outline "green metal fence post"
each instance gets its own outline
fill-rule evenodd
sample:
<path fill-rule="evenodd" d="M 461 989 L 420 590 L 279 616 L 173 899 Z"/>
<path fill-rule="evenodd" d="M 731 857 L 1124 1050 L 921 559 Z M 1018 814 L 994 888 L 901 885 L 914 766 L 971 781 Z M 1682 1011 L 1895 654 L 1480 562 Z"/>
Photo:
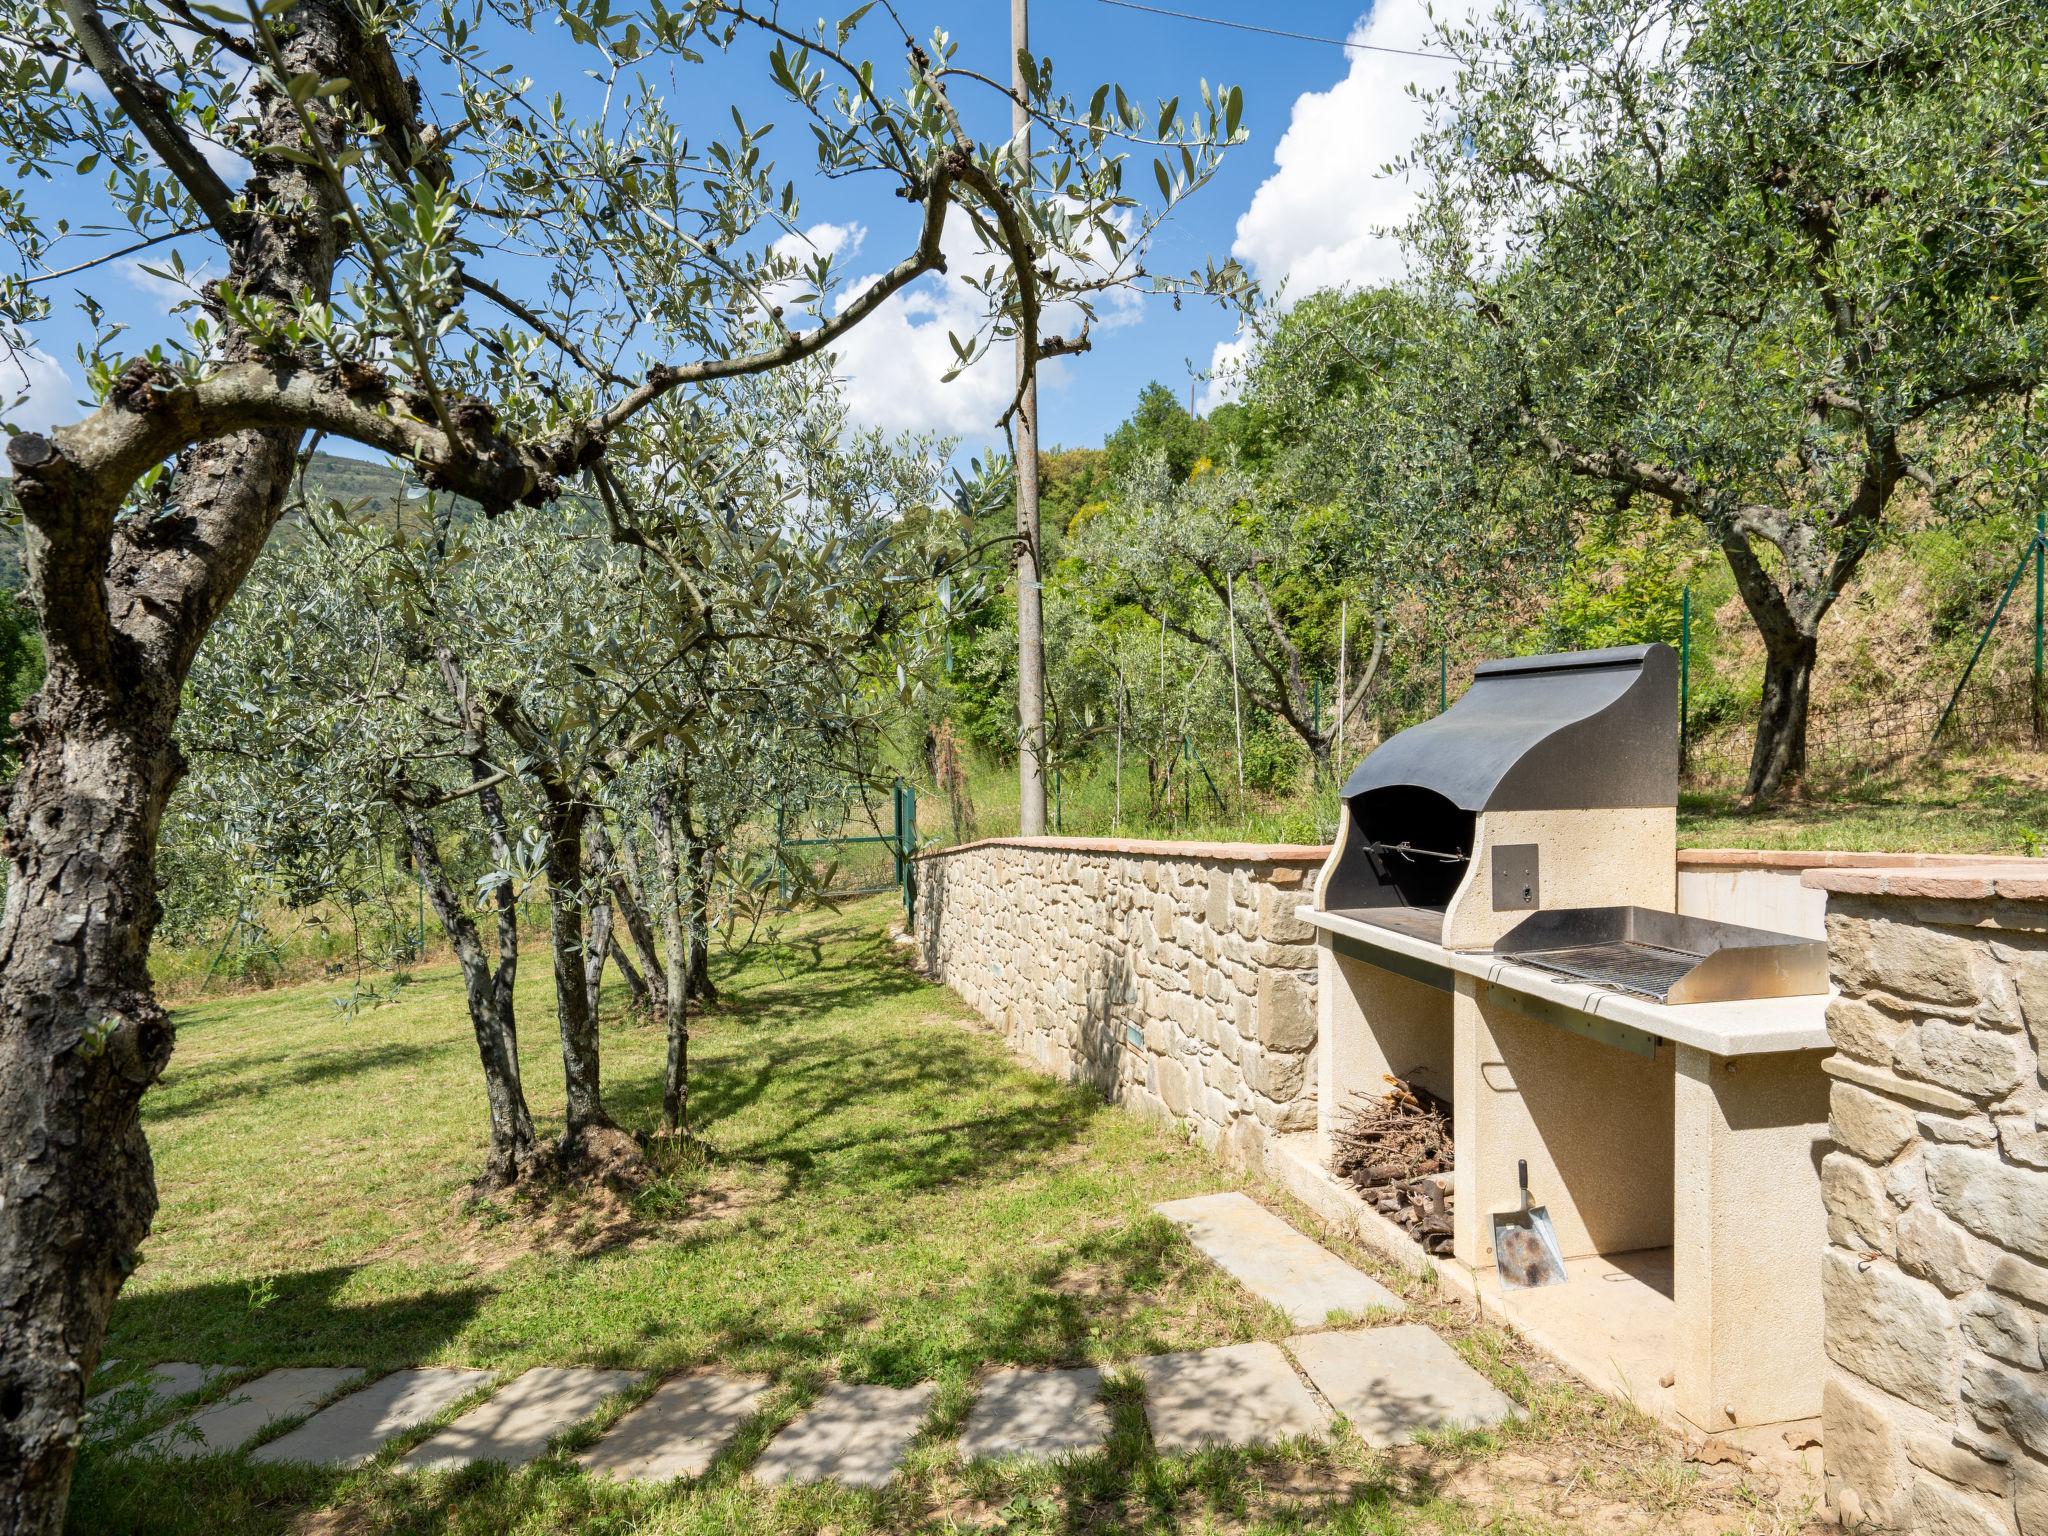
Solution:
<path fill-rule="evenodd" d="M 2038 565 L 2042 547 L 2037 518 L 2037 533 L 2022 555 L 1981 633 L 1971 657 L 1938 720 L 1931 739 L 1938 742 L 1947 726 L 1957 704 L 1987 646 L 2009 600 L 2031 561 Z"/>
<path fill-rule="evenodd" d="M 1689 761 L 1689 695 L 1691 595 L 1689 582 L 1683 587 L 1681 607 L 1680 684 L 1680 765 L 1683 772 Z"/>
<path fill-rule="evenodd" d="M 784 907 L 788 906 L 790 896 L 785 854 L 785 807 L 778 803 L 776 810 L 776 861 L 779 903 Z"/>
<path fill-rule="evenodd" d="M 898 813 L 901 887 L 907 923 L 915 923 L 916 869 L 914 858 L 917 848 L 917 814 L 915 785 L 899 780 Z"/>
<path fill-rule="evenodd" d="M 1062 771 L 1056 767 L 1053 774 L 1054 808 L 1054 830 L 1056 835 L 1063 833 L 1063 812 Z"/>
<path fill-rule="evenodd" d="M 2044 735 L 2043 700 L 2044 626 L 2044 564 L 2048 564 L 2048 514 L 2037 513 L 2034 547 L 2035 579 L 2033 683 L 2031 706 L 2033 742 L 2038 749 L 2043 743 Z"/>
<path fill-rule="evenodd" d="M 1440 648 L 1440 686 L 1439 713 L 1448 709 L 1448 646 L 1445 642 Z"/>

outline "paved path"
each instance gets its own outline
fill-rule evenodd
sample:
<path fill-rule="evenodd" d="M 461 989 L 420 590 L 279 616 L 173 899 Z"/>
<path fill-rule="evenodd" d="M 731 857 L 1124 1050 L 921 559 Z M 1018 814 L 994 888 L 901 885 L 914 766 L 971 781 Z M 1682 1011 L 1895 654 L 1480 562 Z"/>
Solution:
<path fill-rule="evenodd" d="M 1195 1247 L 1258 1296 L 1279 1308 L 1298 1329 L 1326 1327 L 1335 1312 L 1355 1322 L 1370 1312 L 1401 1314 L 1406 1305 L 1392 1292 L 1243 1195 L 1234 1192 L 1161 1203 L 1153 1209 L 1184 1229 Z"/>
<path fill-rule="evenodd" d="M 1319 1434 L 1329 1427 L 1330 1415 L 1305 1386 L 1279 1345 L 1256 1342 L 1201 1351 L 1149 1357 L 1134 1363 L 1146 1389 L 1146 1412 L 1155 1447 L 1162 1452 L 1184 1452 L 1212 1446 L 1249 1446 L 1272 1443 L 1293 1436 Z"/>
<path fill-rule="evenodd" d="M 1400 1325 L 1299 1333 L 1281 1345 L 1259 1342 L 1149 1357 L 1131 1363 L 1145 1387 L 1145 1412 L 1156 1450 L 1169 1455 L 1215 1445 L 1252 1446 L 1326 1432 L 1339 1412 L 1369 1446 L 1402 1444 L 1419 1431 L 1497 1423 L 1519 1411 L 1426 1326 Z M 1171 1202 L 1156 1208 L 1185 1227 L 1198 1248 L 1306 1329 L 1321 1329 L 1332 1312 L 1400 1311 L 1399 1299 L 1241 1195 Z M 777 1434 L 753 1463 L 751 1474 L 765 1485 L 833 1481 L 877 1489 L 891 1481 L 929 1414 L 937 1384 L 901 1388 L 834 1384 Z M 701 1475 L 759 1411 L 772 1386 L 768 1378 L 691 1375 L 670 1379 L 577 1459 L 590 1473 L 627 1479 L 660 1480 Z M 416 1447 L 398 1465 L 408 1471 L 465 1465 L 478 1459 L 519 1466 L 542 1455 L 553 1439 L 642 1378 L 631 1371 L 538 1367 L 526 1371 Z M 980 1382 L 959 1439 L 963 1460 L 1049 1458 L 1098 1450 L 1111 1430 L 1098 1369 L 995 1371 Z M 424 1368 L 396 1371 L 349 1393 L 250 1456 L 256 1462 L 354 1466 L 493 1381 L 489 1371 Z M 168 1457 L 229 1453 L 332 1395 L 361 1373 L 349 1370 L 293 1368 L 272 1371 L 140 1443 L 139 1454 Z M 217 1380 L 227 1366 L 158 1365 L 141 1381 L 152 1405 L 160 1408 Z M 105 1391 L 91 1402 L 124 1401 Z"/>
<path fill-rule="evenodd" d="M 758 1408 L 771 1387 L 767 1377 L 684 1376 L 665 1383 L 645 1403 L 625 1416 L 596 1445 L 577 1459 L 588 1471 L 621 1479 L 655 1481 L 701 1475 Z"/>
<path fill-rule="evenodd" d="M 1368 1446 L 1383 1447 L 1408 1443 L 1417 1431 L 1480 1427 L 1495 1424 L 1519 1413 L 1516 1404 L 1469 1367 L 1435 1331 L 1420 1325 L 1401 1325 L 1348 1333 L 1316 1333 L 1291 1337 L 1287 1346 L 1322 1396 L 1349 1419 L 1353 1429 Z"/>
<path fill-rule="evenodd" d="M 771 1441 L 751 1468 L 754 1478 L 768 1484 L 834 1481 L 853 1488 L 881 1488 L 890 1481 L 922 1423 L 936 1390 L 935 1382 L 902 1389 L 839 1383 L 826 1388 L 810 1409 L 787 1426 Z"/>
<path fill-rule="evenodd" d="M 150 1416 L 172 1401 L 195 1394 L 228 1373 L 231 1367 L 168 1361 L 155 1366 L 139 1378 L 108 1387 L 88 1398 L 85 1407 L 93 1413 L 88 1432 L 95 1437 L 115 1433 L 128 1425 Z"/>
<path fill-rule="evenodd" d="M 995 1372 L 982 1381 L 960 1437 L 962 1459 L 973 1461 L 1024 1458 L 1046 1459 L 1095 1450 L 1107 1439 L 1111 1425 L 1107 1408 L 1100 1400 L 1103 1376 L 1094 1368 L 1049 1371 L 1009 1370 Z"/>
<path fill-rule="evenodd" d="M 221 1400 L 154 1434 L 143 1442 L 142 1452 L 177 1459 L 230 1452 L 241 1448 L 276 1422 L 304 1414 L 363 1375 L 359 1368 L 281 1368 L 236 1388 Z"/>
<path fill-rule="evenodd" d="M 252 1452 L 252 1460 L 263 1463 L 307 1463 L 329 1466 L 352 1466 L 371 1459 L 389 1439 L 437 1417 L 456 1401 L 492 1381 L 492 1372 L 443 1368 L 422 1368 L 393 1372 L 321 1411 L 296 1429 Z"/>
<path fill-rule="evenodd" d="M 452 1469 L 480 1461 L 520 1467 L 540 1456 L 554 1436 L 591 1415 L 609 1398 L 632 1387 L 641 1379 L 638 1372 L 581 1368 L 535 1367 L 524 1372 L 501 1390 L 417 1446 L 398 1462 L 399 1469 L 409 1472 Z"/>

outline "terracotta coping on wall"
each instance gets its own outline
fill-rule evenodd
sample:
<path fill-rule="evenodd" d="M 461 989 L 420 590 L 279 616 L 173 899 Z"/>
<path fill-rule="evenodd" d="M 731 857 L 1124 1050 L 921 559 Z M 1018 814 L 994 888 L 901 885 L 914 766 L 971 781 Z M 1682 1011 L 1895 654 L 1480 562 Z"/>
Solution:
<path fill-rule="evenodd" d="M 1837 894 L 1874 895 L 1941 900 L 1980 900 L 1995 897 L 2019 901 L 2048 901 L 2048 860 L 1980 859 L 1971 863 L 1948 863 L 1937 866 L 1892 863 L 1888 866 L 1812 870 L 1803 877 L 1803 885 Z"/>
<path fill-rule="evenodd" d="M 1257 863 L 1320 864 L 1328 856 L 1328 846 L 1245 843 L 1216 843 L 1056 837 L 993 837 L 915 855 L 922 860 L 989 847 L 1014 847 L 1044 851 L 1117 855 L 1144 858 L 1175 858 Z"/>
<path fill-rule="evenodd" d="M 1794 873 L 1844 871 L 1958 870 L 1980 872 L 1990 867 L 2007 869 L 2025 861 L 1991 859 L 1984 855 L 1707 848 L 1680 848 L 1676 855 L 1680 869 L 1772 869 Z M 1103 838 L 998 836 L 916 854 L 920 860 L 993 846 L 1150 858 L 1177 858 L 1260 863 L 1319 864 L 1327 858 L 1330 846 L 1244 843 L 1214 843 Z M 1825 889 L 1849 890 L 1811 878 L 1806 883 Z M 2034 865 L 2048 879 L 2048 859 Z"/>
<path fill-rule="evenodd" d="M 1852 852 L 1812 850 L 1681 848 L 1676 856 L 1680 868 L 1759 868 L 1797 871 L 1866 868 L 1895 869 L 1957 867 L 1981 867 L 1988 862 L 2010 862 L 1978 854 L 1943 854 L 1900 852 Z"/>

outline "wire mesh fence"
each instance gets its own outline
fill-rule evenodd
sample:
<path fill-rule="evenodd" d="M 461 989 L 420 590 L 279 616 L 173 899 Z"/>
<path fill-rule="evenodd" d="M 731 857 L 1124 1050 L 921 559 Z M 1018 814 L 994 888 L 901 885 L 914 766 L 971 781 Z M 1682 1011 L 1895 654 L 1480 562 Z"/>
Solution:
<path fill-rule="evenodd" d="M 1937 742 L 1936 731 L 1950 702 L 1949 693 L 1903 692 L 1815 706 L 1809 718 L 1807 771 L 1831 777 L 1886 771 L 1935 749 L 1967 751 L 1998 747 L 2025 749 L 2037 746 L 2034 684 L 2030 676 L 1975 679 L 1956 701 Z M 1704 789 L 1739 786 L 1746 775 L 1755 737 L 1753 720 L 1710 725 L 1692 732 L 1684 777 L 1689 788 Z"/>

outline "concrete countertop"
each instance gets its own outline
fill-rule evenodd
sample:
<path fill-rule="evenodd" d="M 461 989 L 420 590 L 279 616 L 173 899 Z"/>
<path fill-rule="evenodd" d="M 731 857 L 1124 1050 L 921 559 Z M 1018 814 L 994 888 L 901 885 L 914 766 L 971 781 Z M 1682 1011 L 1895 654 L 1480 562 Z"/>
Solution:
<path fill-rule="evenodd" d="M 1326 933 L 1341 934 L 1371 946 L 1519 991 L 1586 1015 L 1631 1026 L 1651 1035 L 1722 1057 L 1831 1048 L 1825 1016 L 1830 996 L 1816 995 L 1723 1002 L 1668 1005 L 1611 989 L 1568 980 L 1552 973 L 1507 961 L 1487 952 L 1462 952 L 1352 918 L 1303 906 L 1297 910 L 1298 919 Z"/>

